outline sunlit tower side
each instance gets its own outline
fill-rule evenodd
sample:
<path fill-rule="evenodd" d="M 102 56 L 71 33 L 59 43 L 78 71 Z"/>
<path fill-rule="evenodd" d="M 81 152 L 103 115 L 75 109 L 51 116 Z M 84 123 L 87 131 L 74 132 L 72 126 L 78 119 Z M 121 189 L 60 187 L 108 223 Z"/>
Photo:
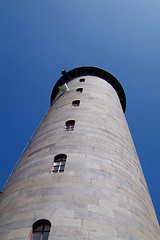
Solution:
<path fill-rule="evenodd" d="M 69 240 L 95 240 L 99 239 L 120 240 L 124 239 L 145 240 L 160 240 L 160 233 L 159 226 L 151 199 L 124 114 L 126 105 L 125 94 L 122 87 L 116 78 L 106 71 L 95 67 L 79 67 L 68 72 L 64 70 L 61 77 L 54 86 L 51 97 L 51 106 L 12 173 L 5 186 L 0 197 L 0 240 L 7 240 Z"/>

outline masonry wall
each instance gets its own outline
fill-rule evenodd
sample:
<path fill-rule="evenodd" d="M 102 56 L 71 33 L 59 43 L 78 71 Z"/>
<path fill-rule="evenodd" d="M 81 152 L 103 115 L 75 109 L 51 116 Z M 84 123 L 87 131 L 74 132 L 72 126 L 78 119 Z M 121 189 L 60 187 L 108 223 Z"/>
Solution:
<path fill-rule="evenodd" d="M 49 240 L 95 240 L 99 239 L 104 240 L 156 240 L 160 239 L 159 226 L 133 142 L 120 103 L 117 93 L 109 83 L 97 77 L 89 76 L 85 76 L 85 82 L 79 82 L 80 77 L 74 79 L 68 83 L 69 91 L 58 98 L 51 107 L 42 122 L 16 167 L 12 175 L 6 185 L 0 197 L 0 240 L 26 240 L 30 239 L 33 223 L 40 219 L 48 219 L 52 225 Z M 55 156 L 62 153 L 67 155 L 67 159 L 64 173 L 51 173 L 51 169 Z M 76 120 L 74 131 L 70 132 L 65 132 L 65 122 L 68 120 Z M 71 105 L 73 100 L 80 100 L 80 107 L 74 107 Z M 82 93 L 75 92 L 78 87 L 84 88 Z"/>

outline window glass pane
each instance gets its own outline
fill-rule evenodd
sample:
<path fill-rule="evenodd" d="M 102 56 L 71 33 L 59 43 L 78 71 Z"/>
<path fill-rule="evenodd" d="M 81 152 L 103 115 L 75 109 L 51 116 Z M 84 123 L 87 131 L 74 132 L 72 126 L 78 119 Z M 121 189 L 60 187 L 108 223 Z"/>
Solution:
<path fill-rule="evenodd" d="M 80 102 L 80 100 L 76 100 L 72 102 L 72 105 L 75 106 L 79 106 Z"/>
<path fill-rule="evenodd" d="M 45 224 L 44 231 L 50 231 L 50 226 L 46 225 Z"/>
<path fill-rule="evenodd" d="M 60 164 L 60 162 L 54 162 L 54 166 L 59 166 Z"/>
<path fill-rule="evenodd" d="M 41 234 L 41 232 L 35 232 L 32 239 L 35 240 L 40 240 Z"/>
<path fill-rule="evenodd" d="M 62 161 L 61 164 L 62 165 L 64 166 L 66 161 Z"/>
<path fill-rule="evenodd" d="M 43 225 L 39 226 L 34 230 L 37 231 L 42 231 Z"/>
<path fill-rule="evenodd" d="M 58 167 L 54 167 L 53 171 L 58 171 Z"/>
<path fill-rule="evenodd" d="M 60 171 L 64 171 L 64 167 L 66 166 L 60 166 Z"/>
<path fill-rule="evenodd" d="M 49 234 L 49 232 L 44 232 L 43 235 L 42 240 L 48 240 Z"/>

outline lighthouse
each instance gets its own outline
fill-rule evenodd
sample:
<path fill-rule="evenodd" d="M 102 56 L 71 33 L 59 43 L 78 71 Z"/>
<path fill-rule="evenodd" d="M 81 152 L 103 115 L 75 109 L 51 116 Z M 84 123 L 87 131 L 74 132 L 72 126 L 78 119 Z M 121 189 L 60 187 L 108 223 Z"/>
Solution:
<path fill-rule="evenodd" d="M 80 67 L 69 71 L 62 70 L 62 75 L 55 85 L 51 94 L 50 107 L 48 111 L 13 171 L 6 184 L 0 196 L 0 240 L 104 240 L 160 240 L 160 229 L 144 176 L 125 117 L 126 99 L 124 91 L 118 80 L 108 72 L 96 67 Z"/>

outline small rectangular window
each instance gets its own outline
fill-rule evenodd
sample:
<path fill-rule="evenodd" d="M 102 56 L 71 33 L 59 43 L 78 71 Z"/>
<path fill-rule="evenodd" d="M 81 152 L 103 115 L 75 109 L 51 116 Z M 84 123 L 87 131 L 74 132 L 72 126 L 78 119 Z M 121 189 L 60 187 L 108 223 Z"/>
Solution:
<path fill-rule="evenodd" d="M 51 226 L 51 224 L 49 220 L 42 219 L 37 221 L 33 224 L 32 228 L 33 228 L 32 234 L 30 240 L 48 240 L 49 235 Z"/>
<path fill-rule="evenodd" d="M 59 172 L 64 172 L 65 164 L 66 164 L 66 160 L 67 156 L 64 154 L 60 154 L 56 156 L 55 155 L 54 162 L 52 168 L 52 172 L 56 173 Z"/>
<path fill-rule="evenodd" d="M 82 93 L 83 92 L 83 88 L 77 88 L 76 91 Z"/>
<path fill-rule="evenodd" d="M 82 78 L 78 81 L 81 82 L 85 82 L 85 78 Z"/>
<path fill-rule="evenodd" d="M 65 126 L 65 131 L 73 131 L 74 129 L 75 124 L 75 120 L 68 120 L 70 121 L 66 121 Z"/>
<path fill-rule="evenodd" d="M 80 104 L 80 100 L 76 100 L 72 102 L 72 104 L 74 107 L 78 107 Z"/>

